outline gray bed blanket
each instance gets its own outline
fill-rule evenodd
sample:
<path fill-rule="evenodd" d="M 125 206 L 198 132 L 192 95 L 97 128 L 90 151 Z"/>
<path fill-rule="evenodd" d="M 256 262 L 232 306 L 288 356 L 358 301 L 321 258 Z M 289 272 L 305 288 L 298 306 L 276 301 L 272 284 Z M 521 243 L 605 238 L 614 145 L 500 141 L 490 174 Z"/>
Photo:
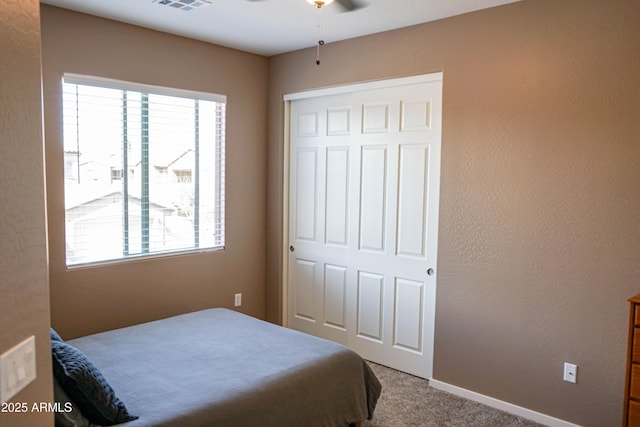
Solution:
<path fill-rule="evenodd" d="M 70 340 L 69 343 L 81 350 L 97 367 L 133 415 L 140 418 L 122 425 L 128 427 L 157 426 L 201 427 L 232 426 L 304 426 L 343 427 L 349 424 L 371 418 L 381 389 L 380 384 L 368 365 L 354 352 L 341 345 L 278 326 L 226 309 L 210 309 Z"/>

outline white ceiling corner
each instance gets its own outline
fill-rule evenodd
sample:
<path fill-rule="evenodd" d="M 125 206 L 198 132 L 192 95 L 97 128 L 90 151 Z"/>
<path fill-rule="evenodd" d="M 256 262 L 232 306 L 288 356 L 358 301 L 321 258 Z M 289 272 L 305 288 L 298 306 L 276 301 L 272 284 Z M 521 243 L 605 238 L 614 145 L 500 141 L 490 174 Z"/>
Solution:
<path fill-rule="evenodd" d="M 270 56 L 309 47 L 315 46 L 318 40 L 318 10 L 304 0 L 267 0 L 259 1 L 237 0 L 211 0 L 211 5 L 199 7 L 189 11 L 162 5 L 152 0 L 40 0 L 43 3 L 208 42 L 266 56 Z M 345 12 L 335 3 L 324 7 L 322 13 L 323 39 L 328 43 L 413 25 L 515 2 L 520 0 L 360 0 L 368 6 L 351 12 Z"/>

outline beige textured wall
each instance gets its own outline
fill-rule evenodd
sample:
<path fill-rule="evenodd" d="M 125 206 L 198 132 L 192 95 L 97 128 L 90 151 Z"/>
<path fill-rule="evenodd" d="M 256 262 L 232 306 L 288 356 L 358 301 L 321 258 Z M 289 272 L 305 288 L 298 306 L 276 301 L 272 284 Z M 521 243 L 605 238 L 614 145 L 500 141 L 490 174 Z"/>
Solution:
<path fill-rule="evenodd" d="M 313 48 L 271 58 L 268 170 L 269 176 L 267 317 L 280 320 L 282 229 L 282 95 L 311 88 L 439 71 L 444 73 L 442 162 L 434 378 L 458 386 L 585 426 L 612 426 L 621 423 L 626 354 L 627 298 L 640 292 L 640 44 L 640 3 L 636 0 L 529 0 L 414 27 L 323 46 L 321 67 L 316 66 Z M 565 360 L 579 365 L 578 385 L 562 382 L 562 365 Z"/>
<path fill-rule="evenodd" d="M 50 258 L 52 323 L 65 338 L 210 307 L 233 307 L 233 293 L 243 292 L 243 304 L 240 311 L 259 317 L 265 317 L 265 241 L 266 111 L 268 60 L 263 57 L 52 7 L 42 5 L 42 35 L 48 211 L 50 234 Z M 61 84 L 63 72 L 83 74 L 170 87 L 223 94 L 227 96 L 226 249 L 218 252 L 141 261 L 67 271 L 65 267 Z"/>
<path fill-rule="evenodd" d="M 29 410 L 34 403 L 52 402 L 52 383 L 49 335 L 49 308 L 44 185 L 41 93 L 39 5 L 36 0 L 5 2 L 0 10 L 0 141 L 0 354 L 32 335 L 36 337 L 36 379 L 11 400 L 16 403 L 27 403 Z M 26 413 L 0 413 L 0 427 L 26 427 L 54 424 L 51 413 L 39 413 L 30 411 Z"/>

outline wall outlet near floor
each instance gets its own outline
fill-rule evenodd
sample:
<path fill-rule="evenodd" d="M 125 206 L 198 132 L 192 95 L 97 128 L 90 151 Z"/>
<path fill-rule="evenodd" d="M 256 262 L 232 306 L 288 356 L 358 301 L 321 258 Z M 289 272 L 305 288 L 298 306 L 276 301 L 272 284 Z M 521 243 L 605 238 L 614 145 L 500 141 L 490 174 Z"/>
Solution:
<path fill-rule="evenodd" d="M 564 365 L 564 373 L 563 377 L 564 381 L 572 383 L 576 383 L 577 381 L 577 365 L 565 362 Z"/>
<path fill-rule="evenodd" d="M 242 294 L 240 293 L 236 293 L 234 296 L 234 306 L 236 307 L 240 307 L 242 304 Z"/>
<path fill-rule="evenodd" d="M 36 378 L 36 368 L 35 337 L 31 336 L 7 351 L 0 356 L 0 400 L 3 404 L 8 401 Z"/>

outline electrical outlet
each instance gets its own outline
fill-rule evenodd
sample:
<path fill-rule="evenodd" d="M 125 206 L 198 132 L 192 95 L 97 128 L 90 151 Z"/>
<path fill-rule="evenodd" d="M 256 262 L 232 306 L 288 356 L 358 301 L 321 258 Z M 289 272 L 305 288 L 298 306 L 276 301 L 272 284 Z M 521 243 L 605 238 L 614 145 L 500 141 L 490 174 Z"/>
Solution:
<path fill-rule="evenodd" d="M 577 381 L 577 365 L 565 362 L 564 365 L 564 375 L 563 377 L 564 381 L 572 383 L 576 383 Z"/>
<path fill-rule="evenodd" d="M 240 307 L 242 304 L 242 294 L 240 293 L 236 293 L 234 297 L 234 306 L 236 307 Z"/>
<path fill-rule="evenodd" d="M 0 400 L 3 404 L 8 401 L 36 378 L 35 336 L 31 336 L 4 353 L 0 357 Z"/>

